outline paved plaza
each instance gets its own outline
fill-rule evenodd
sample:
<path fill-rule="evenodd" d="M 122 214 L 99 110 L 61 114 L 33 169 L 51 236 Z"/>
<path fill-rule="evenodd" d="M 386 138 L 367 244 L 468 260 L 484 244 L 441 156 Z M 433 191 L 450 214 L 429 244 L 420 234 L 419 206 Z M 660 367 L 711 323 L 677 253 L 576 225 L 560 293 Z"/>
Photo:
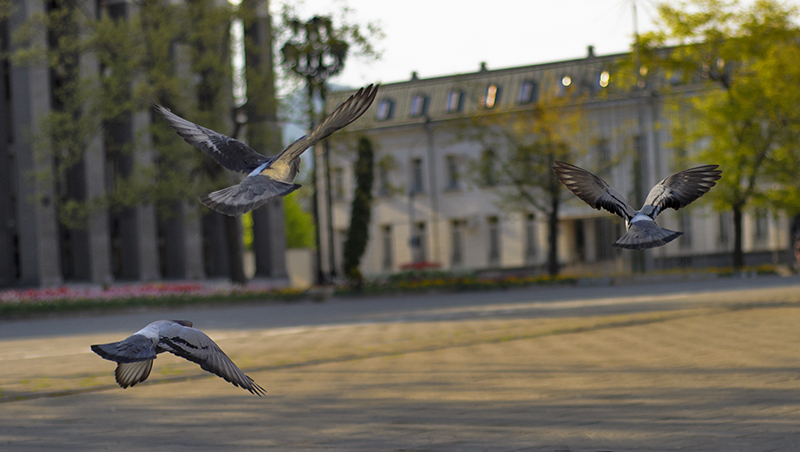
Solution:
<path fill-rule="evenodd" d="M 168 353 L 158 356 L 150 380 L 124 391 L 113 383 L 113 364 L 91 353 L 89 344 L 116 341 L 144 325 L 135 324 L 122 331 L 58 332 L 58 321 L 72 326 L 101 321 L 124 323 L 116 316 L 0 322 L 7 332 L 48 325 L 42 333 L 0 335 L 0 451 L 104 450 L 125 451 L 323 451 L 784 451 L 800 449 L 800 283 L 796 278 L 792 283 L 732 289 L 718 283 L 716 292 L 535 301 L 535 295 L 498 293 L 496 297 L 515 297 L 513 302 L 490 305 L 448 306 L 376 315 L 355 321 L 286 326 L 231 328 L 202 328 L 269 394 L 258 398 Z M 401 297 L 346 302 L 231 308 L 217 316 L 250 316 L 247 309 L 262 309 L 266 317 L 287 310 L 366 309 L 374 303 L 404 303 Z M 192 314 L 188 310 L 128 314 L 150 319 Z M 213 316 L 213 309 L 198 316 Z"/>

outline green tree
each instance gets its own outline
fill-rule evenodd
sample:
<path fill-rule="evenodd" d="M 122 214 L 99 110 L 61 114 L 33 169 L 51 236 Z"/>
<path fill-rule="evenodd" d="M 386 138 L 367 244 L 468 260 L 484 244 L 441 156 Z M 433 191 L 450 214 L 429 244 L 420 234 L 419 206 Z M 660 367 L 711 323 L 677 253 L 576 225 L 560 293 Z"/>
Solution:
<path fill-rule="evenodd" d="M 314 235 L 313 219 L 310 213 L 304 210 L 298 199 L 299 195 L 295 192 L 284 197 L 284 204 L 287 244 L 287 248 L 313 248 L 315 240 Z"/>
<path fill-rule="evenodd" d="M 547 269 L 550 276 L 556 276 L 559 271 L 557 240 L 558 230 L 558 215 L 565 193 L 552 170 L 555 160 L 573 161 L 582 147 L 578 125 L 582 117 L 579 103 L 576 98 L 565 97 L 564 99 L 545 98 L 525 109 L 510 111 L 495 111 L 487 108 L 467 118 L 456 126 L 462 139 L 479 142 L 485 150 L 481 158 L 473 162 L 470 171 L 473 181 L 480 185 L 492 187 L 499 200 L 501 206 L 508 210 L 524 212 L 536 211 L 546 215 L 548 226 L 548 248 Z"/>
<path fill-rule="evenodd" d="M 356 185 L 354 196 L 351 207 L 351 214 L 350 223 L 344 248 L 344 272 L 354 286 L 360 288 L 363 281 L 363 277 L 359 269 L 360 262 L 369 240 L 369 226 L 371 214 L 372 194 L 372 189 L 374 178 L 374 154 L 371 143 L 367 137 L 361 137 L 358 142 L 357 151 L 357 160 L 355 165 Z"/>
<path fill-rule="evenodd" d="M 735 1 L 707 0 L 693 0 L 659 5 L 657 22 L 658 30 L 642 36 L 641 45 L 651 64 L 664 69 L 666 77 L 690 84 L 701 84 L 708 88 L 698 95 L 682 97 L 680 107 L 688 115 L 686 119 L 673 125 L 674 148 L 697 148 L 696 160 L 719 164 L 725 173 L 711 194 L 719 210 L 732 210 L 734 225 L 733 265 L 739 269 L 743 264 L 742 233 L 743 211 L 764 204 L 782 190 L 796 191 L 798 168 L 796 140 L 800 118 L 800 69 L 796 63 L 799 56 L 798 41 L 800 30 L 795 23 L 798 9 L 775 0 L 758 0 L 743 9 Z M 669 51 L 658 51 L 669 46 L 676 46 Z"/>
<path fill-rule="evenodd" d="M 55 170 L 36 176 L 52 181 L 57 188 L 56 206 L 61 223 L 68 229 L 78 231 L 87 226 L 95 213 L 108 211 L 112 216 L 135 206 L 156 205 L 160 222 L 174 215 L 176 201 L 194 201 L 198 194 L 218 187 L 226 176 L 199 152 L 187 146 L 161 119 L 152 116 L 149 130 L 134 129 L 133 117 L 150 111 L 150 101 L 156 99 L 183 115 L 212 128 L 224 131 L 231 112 L 229 43 L 228 36 L 232 13 L 230 6 L 207 0 L 193 0 L 183 3 L 158 0 L 100 6 L 100 14 L 85 14 L 86 0 L 54 0 L 43 14 L 34 17 L 13 36 L 20 48 L 13 56 L 13 64 L 47 64 L 54 75 L 52 111 L 40 120 L 43 132 L 34 143 L 38 154 L 56 161 Z M 70 176 L 80 170 L 93 144 L 103 142 L 112 176 L 104 191 L 88 193 L 80 188 L 80 179 Z M 45 49 L 35 44 L 36 33 L 47 33 L 48 45 Z M 243 273 L 231 269 L 235 279 L 240 280 Z M 241 238 L 229 244 L 240 247 Z M 239 263 L 234 256 L 231 265 Z"/>
<path fill-rule="evenodd" d="M 327 81 L 344 69 L 345 62 L 353 46 L 358 56 L 377 57 L 371 41 L 381 37 L 380 31 L 372 23 L 364 27 L 344 21 L 338 28 L 334 26 L 333 19 L 327 16 L 314 16 L 307 20 L 301 20 L 289 6 L 284 6 L 282 17 L 282 28 L 285 41 L 281 48 L 283 67 L 292 75 L 304 81 L 307 95 L 308 107 L 309 131 L 323 118 L 317 118 L 314 101 L 318 98 L 325 104 L 328 90 Z M 332 234 L 333 228 L 331 201 L 330 162 L 329 145 L 327 139 L 323 144 L 327 200 L 329 247 L 331 277 L 335 271 Z M 316 172 L 316 151 L 311 155 L 312 167 L 312 186 L 313 190 L 312 207 L 315 229 L 319 228 L 319 205 Z M 325 278 L 322 272 L 321 258 L 320 233 L 316 232 L 317 283 L 323 283 Z"/>

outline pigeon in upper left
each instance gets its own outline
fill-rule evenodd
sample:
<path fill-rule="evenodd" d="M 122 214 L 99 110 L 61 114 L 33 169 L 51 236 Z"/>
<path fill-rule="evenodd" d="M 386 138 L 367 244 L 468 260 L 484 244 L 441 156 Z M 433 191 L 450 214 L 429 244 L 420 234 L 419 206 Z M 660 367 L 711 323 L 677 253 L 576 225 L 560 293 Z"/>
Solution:
<path fill-rule="evenodd" d="M 311 133 L 296 140 L 275 157 L 268 157 L 259 153 L 240 141 L 191 122 L 174 114 L 168 109 L 159 104 L 155 104 L 154 108 L 185 141 L 204 151 L 218 163 L 229 170 L 249 174 L 240 184 L 225 188 L 200 197 L 200 202 L 218 212 L 231 216 L 238 216 L 262 206 L 274 197 L 287 195 L 302 186 L 293 182 L 299 168 L 301 154 L 308 148 L 359 118 L 371 105 L 378 91 L 378 85 L 370 85 L 358 90 L 318 125 Z"/>

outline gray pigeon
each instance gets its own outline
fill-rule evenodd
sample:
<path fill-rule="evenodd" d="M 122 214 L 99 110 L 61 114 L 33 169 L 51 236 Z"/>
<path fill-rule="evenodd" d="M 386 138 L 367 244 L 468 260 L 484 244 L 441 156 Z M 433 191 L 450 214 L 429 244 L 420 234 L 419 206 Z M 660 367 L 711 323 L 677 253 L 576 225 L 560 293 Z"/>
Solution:
<path fill-rule="evenodd" d="M 284 196 L 301 187 L 293 182 L 299 168 L 301 154 L 308 148 L 359 118 L 371 105 L 377 93 L 378 85 L 359 89 L 324 120 L 308 135 L 301 137 L 275 157 L 267 157 L 257 152 L 242 142 L 193 123 L 176 115 L 161 105 L 155 103 L 154 108 L 185 141 L 204 151 L 218 163 L 229 170 L 249 174 L 241 183 L 200 197 L 201 203 L 218 212 L 231 216 L 237 216 L 260 207 L 276 196 Z"/>
<path fill-rule="evenodd" d="M 679 209 L 686 206 L 709 191 L 721 177 L 722 170 L 717 170 L 718 165 L 705 165 L 681 171 L 666 178 L 654 186 L 650 191 L 641 209 L 637 211 L 630 206 L 622 195 L 601 178 L 583 169 L 568 163 L 557 161 L 553 169 L 559 180 L 579 198 L 595 209 L 604 209 L 625 219 L 627 232 L 611 246 L 639 250 L 665 245 L 684 233 L 661 228 L 655 222 L 656 216 L 667 208 Z"/>
<path fill-rule="evenodd" d="M 101 357 L 118 363 L 115 373 L 117 383 L 124 389 L 146 380 L 150 373 L 157 354 L 167 351 L 200 365 L 202 369 L 217 375 L 236 386 L 244 389 L 255 395 L 261 396 L 267 392 L 241 371 L 219 347 L 216 343 L 200 330 L 192 328 L 192 322 L 184 320 L 157 320 L 122 341 L 108 344 L 92 345 L 91 349 Z"/>

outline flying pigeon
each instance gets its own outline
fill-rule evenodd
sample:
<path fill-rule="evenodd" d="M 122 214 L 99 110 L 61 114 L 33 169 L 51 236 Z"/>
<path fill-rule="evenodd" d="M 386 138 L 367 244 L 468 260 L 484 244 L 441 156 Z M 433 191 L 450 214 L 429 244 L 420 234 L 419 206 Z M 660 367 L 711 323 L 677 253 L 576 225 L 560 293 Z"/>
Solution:
<path fill-rule="evenodd" d="M 193 123 L 176 115 L 160 104 L 155 104 L 154 108 L 185 141 L 204 151 L 218 163 L 229 170 L 249 174 L 241 183 L 200 197 L 200 202 L 218 212 L 231 216 L 237 216 L 260 207 L 276 196 L 285 196 L 302 186 L 293 182 L 299 168 L 301 154 L 308 148 L 359 118 L 371 105 L 378 90 L 378 85 L 370 85 L 360 89 L 351 96 L 313 130 L 310 135 L 303 136 L 291 144 L 275 157 L 267 157 L 257 152 L 242 142 Z"/>
<path fill-rule="evenodd" d="M 625 219 L 627 232 L 611 246 L 623 248 L 641 250 L 664 245 L 677 238 L 684 233 L 661 228 L 655 222 L 656 216 L 667 208 L 679 209 L 686 206 L 709 191 L 721 177 L 722 170 L 717 170 L 718 165 L 705 165 L 681 171 L 666 178 L 654 186 L 650 191 L 641 209 L 637 211 L 630 206 L 622 195 L 601 178 L 583 169 L 568 163 L 556 161 L 553 169 L 560 181 L 578 197 L 595 209 L 604 209 Z"/>
<path fill-rule="evenodd" d="M 217 345 L 214 341 L 201 331 L 192 327 L 192 322 L 185 320 L 159 320 L 153 322 L 122 341 L 106 344 L 92 345 L 91 349 L 101 357 L 118 363 L 115 373 L 117 383 L 124 389 L 146 380 L 151 372 L 153 361 L 159 353 L 167 351 L 200 365 L 202 369 L 217 375 L 236 386 L 244 389 L 255 395 L 261 396 L 267 392 L 241 371 Z"/>

